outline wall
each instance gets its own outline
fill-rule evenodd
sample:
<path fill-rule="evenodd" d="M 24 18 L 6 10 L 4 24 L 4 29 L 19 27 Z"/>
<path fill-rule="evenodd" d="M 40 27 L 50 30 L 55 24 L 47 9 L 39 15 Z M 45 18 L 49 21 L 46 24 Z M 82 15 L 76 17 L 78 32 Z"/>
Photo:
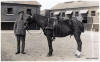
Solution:
<path fill-rule="evenodd" d="M 88 15 L 87 16 L 88 16 L 88 23 L 84 24 L 85 25 L 85 28 L 86 30 L 91 30 L 91 27 L 94 30 L 96 29 L 98 31 L 99 30 L 99 13 L 97 12 L 99 8 L 99 6 L 94 6 L 94 7 L 66 8 L 66 9 L 56 9 L 56 10 L 50 10 L 50 12 L 48 14 L 56 12 L 56 11 L 60 11 L 60 12 L 73 11 L 73 15 L 75 15 L 75 13 L 76 11 L 80 11 L 80 10 L 88 10 Z M 96 12 L 96 15 L 95 16 L 91 16 L 91 11 L 95 11 Z M 64 17 L 66 20 L 68 17 L 66 16 Z M 94 21 L 92 22 L 92 21 Z M 93 20 L 92 20 L 93 19 Z M 92 26 L 93 25 L 93 26 Z"/>
<path fill-rule="evenodd" d="M 4 21 L 15 21 L 16 19 L 17 13 L 22 10 L 26 11 L 25 12 L 25 14 L 27 9 L 31 9 L 32 13 L 33 14 L 37 14 L 35 13 L 40 14 L 40 7 L 35 7 L 37 6 L 33 7 L 35 6 L 22 5 L 18 5 L 6 4 L 2 4 L 1 9 L 1 20 Z M 14 14 L 12 15 L 7 15 L 7 8 L 10 8 L 8 7 L 13 8 L 13 10 Z"/>
<path fill-rule="evenodd" d="M 40 6 L 24 5 L 18 4 L 19 5 L 15 4 L 1 4 L 1 26 L 2 24 L 1 29 L 5 30 L 9 29 L 7 30 L 12 30 L 13 28 L 14 22 L 16 21 L 16 17 L 17 17 L 19 11 L 20 13 L 21 9 L 22 11 L 23 9 L 26 14 L 27 9 L 31 9 L 32 16 L 34 14 L 40 14 Z M 39 27 L 35 24 L 34 23 L 31 27 L 30 25 L 30 31 L 31 29 L 34 30 L 39 30 L 41 28 Z M 7 8 L 13 8 L 13 14 L 10 14 L 12 15 L 7 14 Z M 10 26 L 5 26 L 5 24 L 9 25 Z M 6 27 L 8 28 L 5 28 Z"/>

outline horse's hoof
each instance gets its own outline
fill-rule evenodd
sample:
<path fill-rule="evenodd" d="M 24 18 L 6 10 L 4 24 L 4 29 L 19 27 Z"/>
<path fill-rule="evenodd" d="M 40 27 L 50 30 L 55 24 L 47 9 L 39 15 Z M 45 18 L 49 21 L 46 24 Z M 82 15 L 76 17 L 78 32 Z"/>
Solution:
<path fill-rule="evenodd" d="M 80 58 L 81 54 L 81 52 L 77 50 L 75 54 L 76 57 L 79 58 Z"/>
<path fill-rule="evenodd" d="M 47 57 L 51 57 L 52 55 L 53 54 L 49 53 L 48 52 Z"/>
<path fill-rule="evenodd" d="M 80 58 L 80 55 L 75 54 L 76 57 L 79 58 Z"/>
<path fill-rule="evenodd" d="M 47 57 L 51 57 L 53 55 L 47 55 Z"/>

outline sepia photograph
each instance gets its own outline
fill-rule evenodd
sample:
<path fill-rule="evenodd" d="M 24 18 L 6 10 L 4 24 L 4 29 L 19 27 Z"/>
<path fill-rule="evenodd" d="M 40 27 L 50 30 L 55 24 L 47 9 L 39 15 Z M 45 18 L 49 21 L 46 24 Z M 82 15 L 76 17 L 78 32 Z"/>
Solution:
<path fill-rule="evenodd" d="M 0 1 L 1 5 L 1 21 L 0 19 L 1 28 L 0 32 L 1 38 L 1 61 L 96 61 L 100 60 L 99 55 L 100 44 L 99 41 L 99 17 L 100 12 L 99 7 L 99 0 L 93 0 L 95 1 L 89 0 L 20 0 L 2 0 Z"/>

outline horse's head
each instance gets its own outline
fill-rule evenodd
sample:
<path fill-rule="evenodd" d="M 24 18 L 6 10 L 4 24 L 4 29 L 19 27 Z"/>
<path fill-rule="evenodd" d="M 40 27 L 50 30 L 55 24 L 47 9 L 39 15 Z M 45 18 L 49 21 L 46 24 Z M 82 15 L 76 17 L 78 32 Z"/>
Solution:
<path fill-rule="evenodd" d="M 25 25 L 27 30 L 29 27 L 30 26 L 34 23 L 36 23 L 36 15 L 27 15 Z"/>
<path fill-rule="evenodd" d="M 44 28 L 48 23 L 46 22 L 48 22 L 48 18 L 44 16 L 42 16 L 38 14 L 34 14 L 33 16 L 29 16 L 27 19 L 28 26 L 29 25 L 31 25 L 35 23 L 37 25 Z"/>
<path fill-rule="evenodd" d="M 32 16 L 31 15 L 27 15 L 26 18 L 26 20 L 24 24 L 26 28 L 27 30 L 32 23 L 33 23 L 32 20 Z"/>
<path fill-rule="evenodd" d="M 31 16 L 33 15 L 29 15 L 26 20 L 28 24 L 31 24 L 36 22 L 36 18 L 35 15 Z"/>

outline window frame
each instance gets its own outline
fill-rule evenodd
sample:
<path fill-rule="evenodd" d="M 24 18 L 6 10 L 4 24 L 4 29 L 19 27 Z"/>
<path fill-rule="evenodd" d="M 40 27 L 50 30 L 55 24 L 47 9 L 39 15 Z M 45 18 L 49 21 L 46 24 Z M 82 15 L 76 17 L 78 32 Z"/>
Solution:
<path fill-rule="evenodd" d="M 65 12 L 62 12 L 62 17 L 65 17 Z"/>
<path fill-rule="evenodd" d="M 32 9 L 28 8 L 26 11 L 27 14 L 29 14 L 28 12 L 29 10 L 31 14 L 32 13 Z"/>
<path fill-rule="evenodd" d="M 52 13 L 54 12 L 50 13 L 50 17 L 54 17 L 54 13 Z"/>
<path fill-rule="evenodd" d="M 96 16 L 96 11 L 94 10 L 92 11 L 91 12 L 91 16 Z"/>
<path fill-rule="evenodd" d="M 77 10 L 75 13 L 75 16 L 79 16 L 79 12 Z"/>
<path fill-rule="evenodd" d="M 13 9 L 14 8 L 11 7 L 7 8 L 6 16 L 7 15 L 14 15 Z M 10 10 L 11 10 L 11 11 L 10 12 Z"/>

